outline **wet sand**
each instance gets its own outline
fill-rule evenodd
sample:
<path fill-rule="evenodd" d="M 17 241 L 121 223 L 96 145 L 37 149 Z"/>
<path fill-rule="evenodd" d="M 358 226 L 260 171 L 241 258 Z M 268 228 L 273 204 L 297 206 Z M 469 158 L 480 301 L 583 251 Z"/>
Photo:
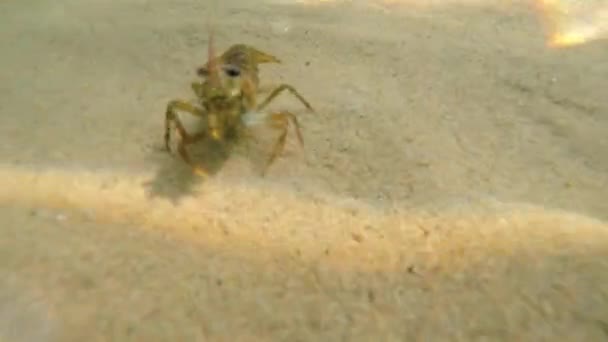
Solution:
<path fill-rule="evenodd" d="M 608 337 L 608 203 L 607 198 L 608 152 L 608 71 L 606 42 L 598 41 L 570 49 L 548 49 L 534 7 L 514 1 L 482 6 L 473 1 L 427 6 L 368 7 L 364 1 L 314 6 L 230 0 L 211 6 L 195 1 L 67 1 L 61 3 L 8 1 L 0 4 L 0 63 L 0 311 L 0 337 L 12 341 L 468 341 L 478 340 L 599 341 Z M 217 173 L 206 182 L 195 177 L 179 158 L 162 150 L 165 103 L 174 98 L 192 99 L 189 87 L 196 66 L 205 60 L 208 18 L 216 31 L 219 50 L 241 41 L 276 55 L 284 63 L 260 66 L 263 84 L 292 83 L 317 109 L 312 114 L 286 94 L 270 107 L 294 111 L 302 123 L 305 145 L 301 150 L 291 132 L 284 154 L 262 178 L 257 167 L 270 147 L 250 152 L 240 148 L 227 159 L 214 158 Z"/>

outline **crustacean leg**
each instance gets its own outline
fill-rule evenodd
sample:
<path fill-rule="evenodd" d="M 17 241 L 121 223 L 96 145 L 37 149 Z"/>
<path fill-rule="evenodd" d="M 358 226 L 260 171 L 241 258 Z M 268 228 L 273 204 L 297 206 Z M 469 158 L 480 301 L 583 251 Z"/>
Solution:
<path fill-rule="evenodd" d="M 281 132 L 269 157 L 262 171 L 263 176 L 279 154 L 281 154 L 285 145 L 289 122 L 293 124 L 299 142 L 302 147 L 304 143 L 297 117 L 292 113 L 288 111 L 281 111 L 268 114 L 267 119 L 271 127 L 280 130 Z"/>
<path fill-rule="evenodd" d="M 257 107 L 258 112 L 263 109 L 277 96 L 281 93 L 286 90 L 299 99 L 309 110 L 314 112 L 314 110 L 307 100 L 305 100 L 303 96 L 301 96 L 293 86 L 286 84 L 281 84 L 271 92 L 267 98 Z"/>
<path fill-rule="evenodd" d="M 177 110 L 189 113 L 198 117 L 202 117 L 206 114 L 202 109 L 198 108 L 191 104 L 180 100 L 171 100 L 167 106 L 166 112 L 165 129 L 164 139 L 167 151 L 171 151 L 170 144 L 170 139 L 171 123 L 174 123 L 180 137 L 180 140 L 178 144 L 178 151 L 183 160 L 191 166 L 196 174 L 203 176 L 207 176 L 208 172 L 201 167 L 194 165 L 186 149 L 186 145 L 192 144 L 204 139 L 207 135 L 206 132 L 199 132 L 192 135 L 187 132 L 176 113 Z"/>

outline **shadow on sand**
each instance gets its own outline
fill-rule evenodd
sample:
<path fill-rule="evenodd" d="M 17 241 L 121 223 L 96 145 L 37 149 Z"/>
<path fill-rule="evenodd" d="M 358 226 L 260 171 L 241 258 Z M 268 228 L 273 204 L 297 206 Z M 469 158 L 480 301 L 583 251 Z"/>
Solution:
<path fill-rule="evenodd" d="M 176 151 L 169 152 L 163 146 L 155 149 L 148 157 L 148 159 L 158 165 L 157 171 L 153 179 L 144 184 L 150 197 L 161 197 L 169 199 L 176 204 L 183 197 L 195 194 L 195 188 L 207 179 L 194 173 L 193 169 L 186 163 Z M 209 177 L 215 176 L 221 169 L 229 157 L 232 147 L 207 140 L 196 144 L 192 145 L 188 148 L 193 161 L 209 172 Z"/>
<path fill-rule="evenodd" d="M 208 177 L 197 175 L 193 170 L 181 157 L 173 146 L 171 152 L 167 151 L 164 146 L 157 145 L 147 157 L 148 161 L 158 166 L 156 173 L 152 180 L 143 184 L 149 197 L 162 197 L 177 203 L 184 197 L 190 196 L 196 193 L 195 189 L 209 179 L 218 175 L 229 159 L 239 156 L 246 158 L 250 164 L 251 170 L 257 177 L 263 177 L 263 168 L 268 155 L 268 146 L 260 144 L 260 140 L 244 139 L 237 140 L 230 139 L 222 143 L 210 140 L 204 140 L 198 143 L 188 146 L 188 152 L 194 162 L 208 172 Z"/>

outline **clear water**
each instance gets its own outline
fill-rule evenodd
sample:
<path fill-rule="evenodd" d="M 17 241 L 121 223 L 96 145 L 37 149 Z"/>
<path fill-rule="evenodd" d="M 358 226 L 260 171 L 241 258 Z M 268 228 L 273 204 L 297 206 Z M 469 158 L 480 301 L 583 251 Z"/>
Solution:
<path fill-rule="evenodd" d="M 280 246 L 312 255 L 323 241 L 337 241 L 357 226 L 387 226 L 383 214 L 402 225 L 389 227 L 394 234 L 418 223 L 411 215 L 454 215 L 463 218 L 521 212 L 517 222 L 530 222 L 525 213 L 544 213 L 559 220 L 574 217 L 602 225 L 608 218 L 608 23 L 606 1 L 537 1 L 319 1 L 272 0 L 176 1 L 142 0 L 116 1 L 86 0 L 40 1 L 2 1 L 0 8 L 0 198 L 8 225 L 36 234 L 32 220 L 43 220 L 41 227 L 60 226 L 83 234 L 78 243 L 54 241 L 68 249 L 97 241 L 76 227 L 103 225 L 137 227 L 170 228 L 166 234 L 228 246 Z M 278 133 L 269 127 L 255 132 L 260 144 L 232 151 L 213 146 L 191 146 L 196 162 L 207 163 L 214 174 L 207 180 L 196 177 L 176 153 L 163 150 L 165 107 L 173 99 L 194 100 L 189 83 L 197 79 L 196 68 L 206 61 L 209 28 L 213 28 L 218 53 L 237 43 L 246 43 L 278 57 L 282 63 L 260 65 L 261 84 L 270 87 L 285 82 L 295 87 L 316 109 L 309 113 L 292 95 L 280 95 L 267 111 L 290 110 L 300 119 L 305 145 L 300 149 L 292 129 L 288 133 L 285 151 L 262 178 L 257 167 L 269 154 Z M 7 265 L 0 271 L 30 280 L 19 270 L 22 264 L 39 279 L 46 279 L 25 252 L 5 250 Z M 108 337 L 113 328 L 103 324 L 121 304 L 113 303 L 99 320 L 88 310 L 90 321 Z M 9 229 L 2 236 L 4 246 L 38 246 L 43 243 L 20 239 Z M 180 113 L 189 130 L 200 129 L 198 118 Z M 23 221 L 10 215 L 25 208 L 37 214 Z M 67 257 L 48 250 L 39 260 Z M 50 300 L 60 309 L 63 302 L 58 294 Z M 66 284 L 58 280 L 52 283 L 59 289 Z M 290 306 L 276 302 L 280 312 Z M 53 324 L 53 331 L 68 331 Z"/>

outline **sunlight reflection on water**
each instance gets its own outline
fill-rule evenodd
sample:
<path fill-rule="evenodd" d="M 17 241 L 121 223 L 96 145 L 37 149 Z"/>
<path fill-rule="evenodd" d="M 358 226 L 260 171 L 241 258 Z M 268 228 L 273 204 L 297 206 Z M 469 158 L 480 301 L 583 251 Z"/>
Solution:
<path fill-rule="evenodd" d="M 540 19 L 545 26 L 547 37 L 547 46 L 552 47 L 569 47 L 584 44 L 595 40 L 608 38 L 608 1 L 602 0 L 529 0 L 536 5 Z M 493 3 L 476 0 L 447 0 L 441 1 L 431 0 L 309 0 L 268 0 L 269 2 L 287 5 L 291 4 L 298 5 L 316 6 L 334 4 L 352 4 L 370 9 L 378 9 L 388 14 L 392 11 L 402 8 L 411 7 L 424 7 L 429 8 L 449 5 L 476 6 L 487 5 Z M 277 23 L 274 31 L 288 30 L 288 26 Z"/>
<path fill-rule="evenodd" d="M 584 44 L 595 40 L 608 38 L 608 2 L 596 0 L 538 0 L 539 9 L 548 32 L 548 45 L 555 47 L 565 47 Z"/>

